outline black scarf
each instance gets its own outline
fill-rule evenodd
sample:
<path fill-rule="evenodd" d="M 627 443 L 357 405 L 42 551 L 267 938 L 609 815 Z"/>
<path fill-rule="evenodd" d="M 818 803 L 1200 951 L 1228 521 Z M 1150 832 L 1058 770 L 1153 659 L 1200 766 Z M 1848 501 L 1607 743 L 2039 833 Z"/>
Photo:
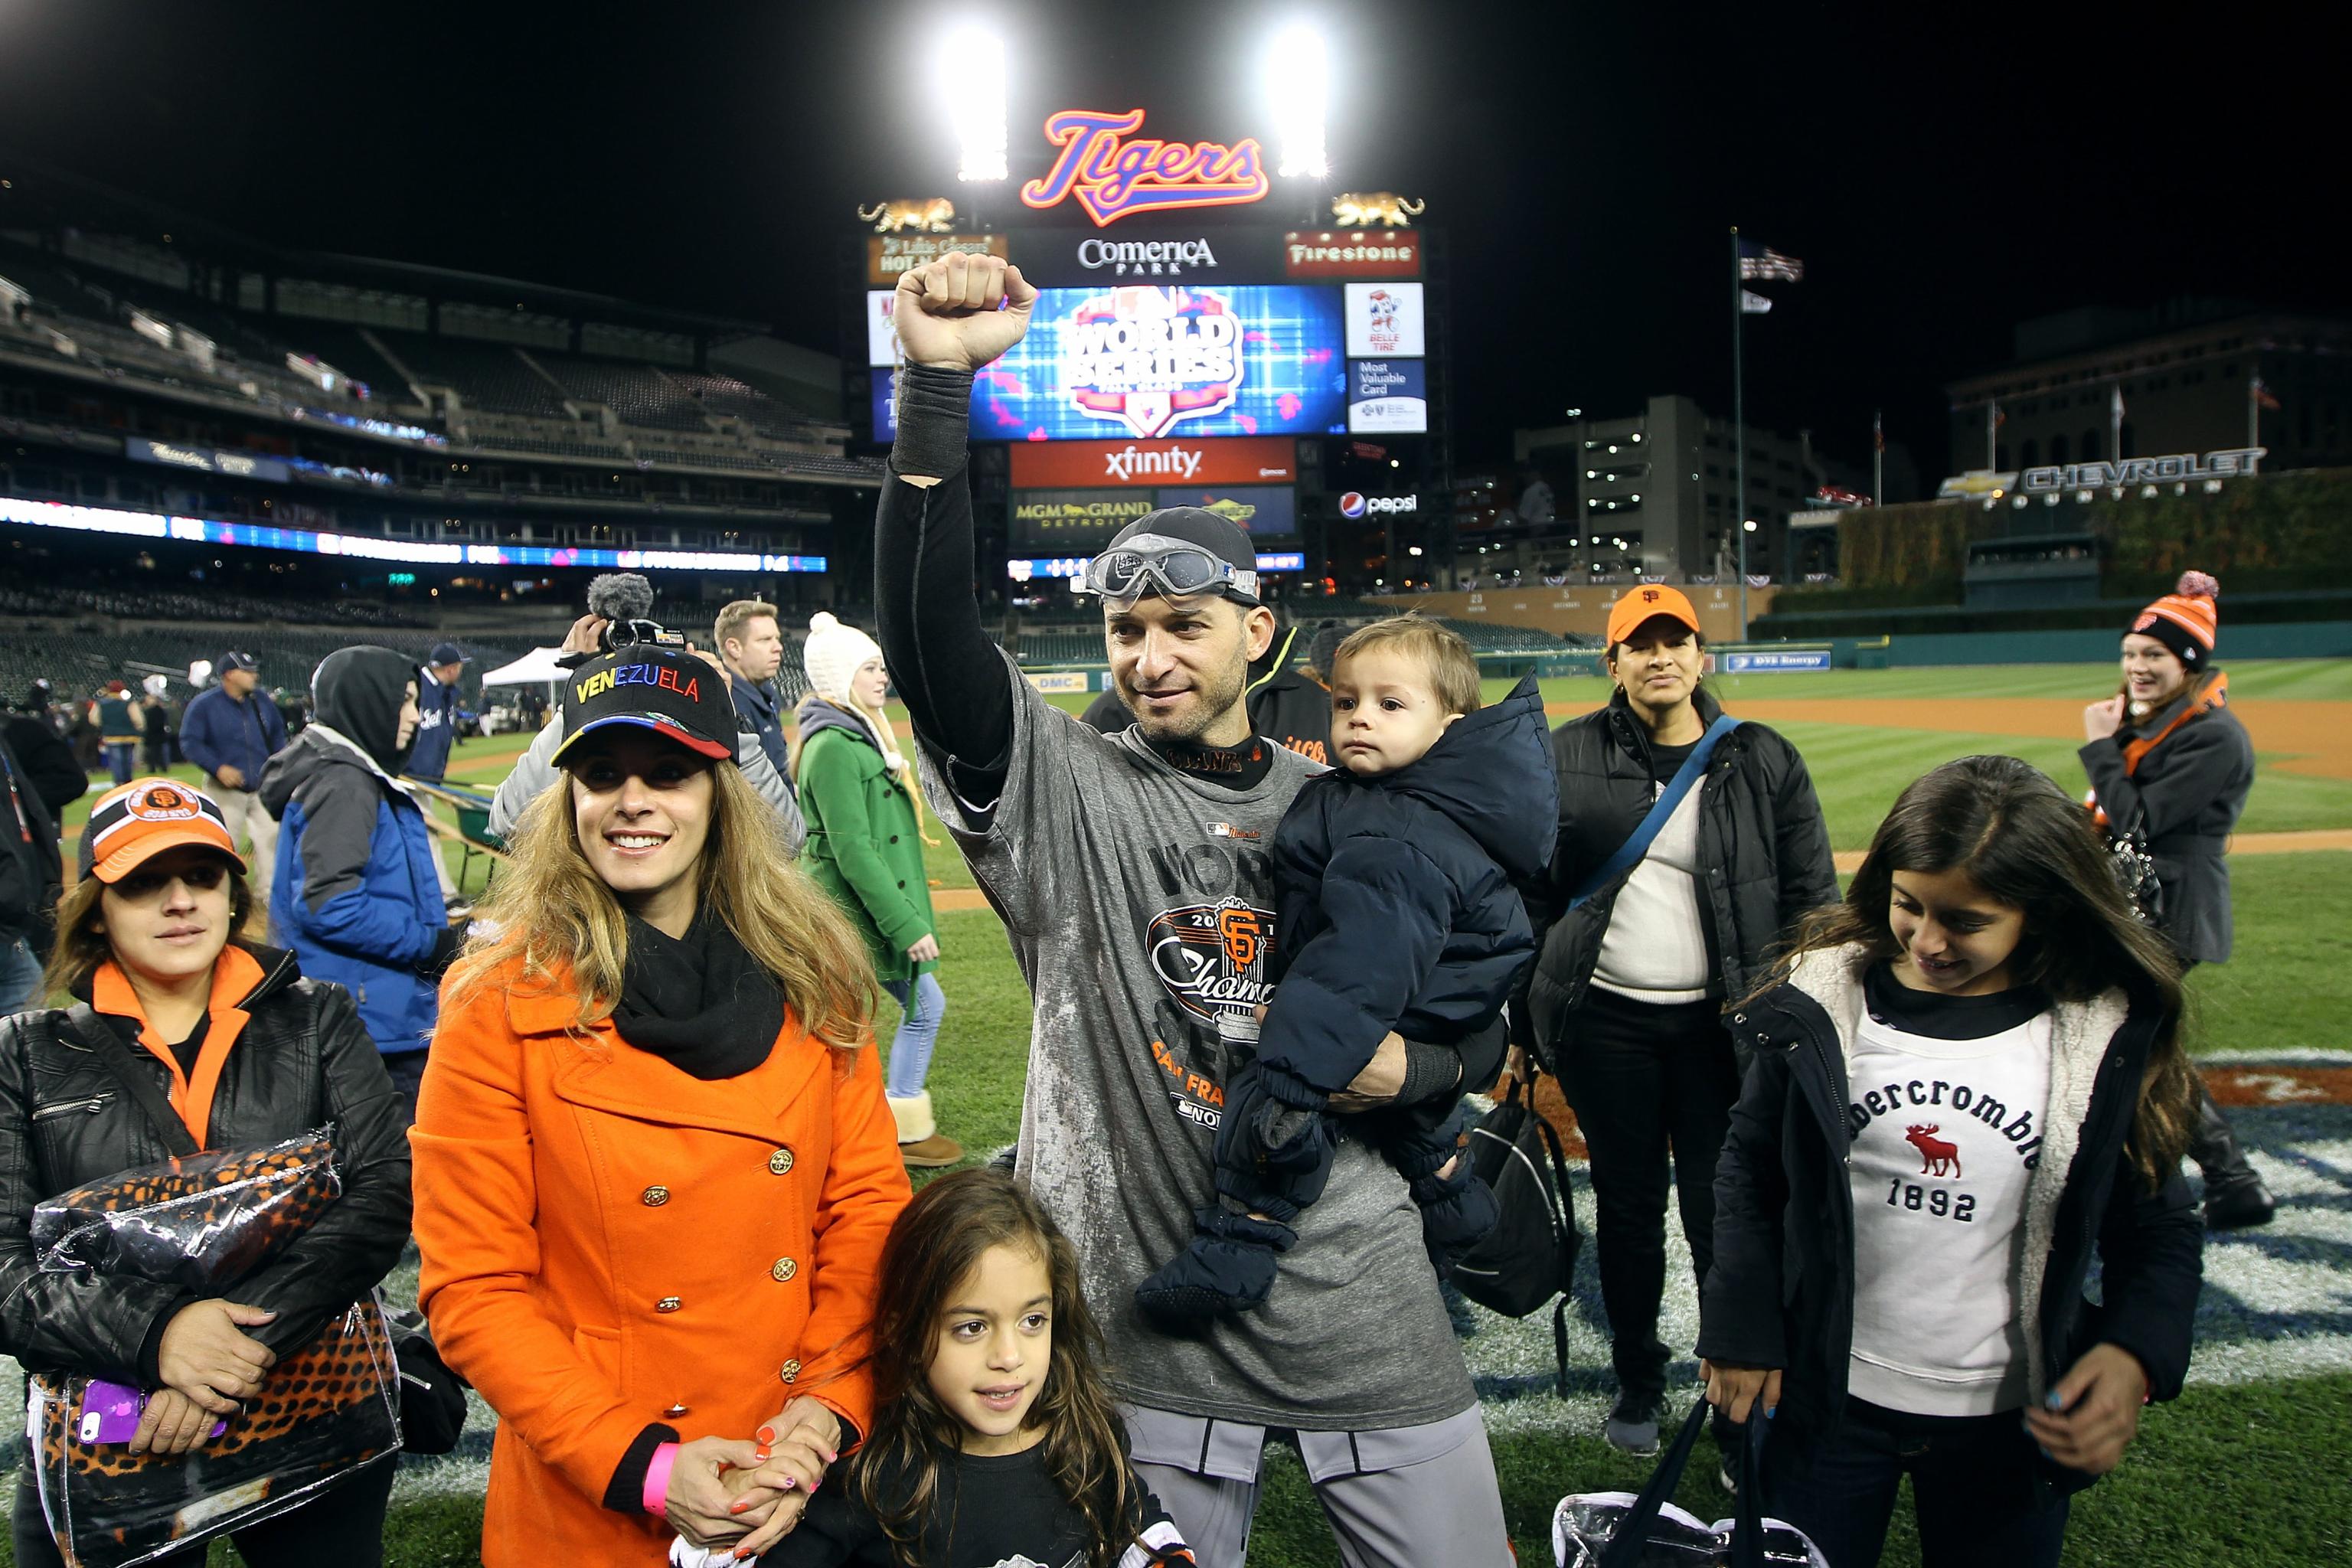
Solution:
<path fill-rule="evenodd" d="M 772 977 L 758 965 L 724 922 L 705 911 L 698 916 L 683 939 L 674 939 L 633 916 L 628 918 L 623 994 L 612 1017 L 617 1032 L 628 1045 L 661 1057 L 698 1079 L 717 1080 L 739 1077 L 765 1062 L 781 1031 L 785 1011 L 783 995 Z"/>

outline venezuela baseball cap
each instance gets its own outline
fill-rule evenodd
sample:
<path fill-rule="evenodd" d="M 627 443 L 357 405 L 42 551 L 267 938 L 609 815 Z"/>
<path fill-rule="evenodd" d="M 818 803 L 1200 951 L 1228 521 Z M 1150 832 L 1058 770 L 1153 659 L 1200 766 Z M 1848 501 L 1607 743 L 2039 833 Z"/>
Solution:
<path fill-rule="evenodd" d="M 192 844 L 219 852 L 243 873 L 248 868 L 237 853 L 221 807 L 210 796 L 186 784 L 159 776 L 129 782 L 102 795 L 93 806 L 78 848 L 78 874 L 112 885 L 157 854 L 176 847 Z"/>
<path fill-rule="evenodd" d="M 1624 642 L 1643 622 L 1662 615 L 1678 622 L 1695 633 L 1702 632 L 1696 610 L 1680 590 L 1661 584 L 1637 586 L 1625 594 L 1612 606 L 1607 624 L 1607 643 L 1612 648 Z"/>
<path fill-rule="evenodd" d="M 562 700 L 564 738 L 551 759 L 560 764 L 583 736 L 611 725 L 642 727 L 698 753 L 719 760 L 737 757 L 736 714 L 724 678 L 703 659 L 685 650 L 639 643 L 585 662 L 567 674 Z"/>

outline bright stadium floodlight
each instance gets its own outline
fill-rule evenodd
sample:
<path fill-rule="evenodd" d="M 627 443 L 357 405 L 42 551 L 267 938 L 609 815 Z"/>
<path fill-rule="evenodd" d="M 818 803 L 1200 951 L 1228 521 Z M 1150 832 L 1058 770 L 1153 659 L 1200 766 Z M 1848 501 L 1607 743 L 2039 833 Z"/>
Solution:
<path fill-rule="evenodd" d="M 1003 181 L 1008 177 L 1006 54 L 1003 37 L 978 24 L 966 24 L 950 32 L 943 42 L 939 76 L 959 148 L 958 179 L 966 182 Z"/>
<path fill-rule="evenodd" d="M 1266 58 L 1266 89 L 1275 121 L 1279 175 L 1320 178 L 1328 174 L 1325 133 L 1329 68 L 1324 40 L 1318 32 L 1305 24 L 1294 24 L 1276 35 Z"/>

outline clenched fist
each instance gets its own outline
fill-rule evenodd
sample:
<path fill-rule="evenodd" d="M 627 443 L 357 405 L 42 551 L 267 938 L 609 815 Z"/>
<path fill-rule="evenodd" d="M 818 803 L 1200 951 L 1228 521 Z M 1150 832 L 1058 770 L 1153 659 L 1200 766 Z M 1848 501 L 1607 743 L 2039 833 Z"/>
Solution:
<path fill-rule="evenodd" d="M 1000 357 L 1025 335 L 1038 292 L 1015 268 L 1000 258 L 954 251 L 901 274 L 893 307 L 895 326 L 909 363 L 958 370 L 977 370 Z"/>

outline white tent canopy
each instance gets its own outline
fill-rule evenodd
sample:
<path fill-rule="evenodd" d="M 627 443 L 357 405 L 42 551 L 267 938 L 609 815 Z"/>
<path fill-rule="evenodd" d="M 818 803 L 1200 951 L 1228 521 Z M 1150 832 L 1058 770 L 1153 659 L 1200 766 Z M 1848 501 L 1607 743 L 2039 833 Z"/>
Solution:
<path fill-rule="evenodd" d="M 543 684 L 562 679 L 569 671 L 558 662 L 564 651 L 559 647 L 537 648 L 524 657 L 500 668 L 485 673 L 481 678 L 484 687 Z"/>

